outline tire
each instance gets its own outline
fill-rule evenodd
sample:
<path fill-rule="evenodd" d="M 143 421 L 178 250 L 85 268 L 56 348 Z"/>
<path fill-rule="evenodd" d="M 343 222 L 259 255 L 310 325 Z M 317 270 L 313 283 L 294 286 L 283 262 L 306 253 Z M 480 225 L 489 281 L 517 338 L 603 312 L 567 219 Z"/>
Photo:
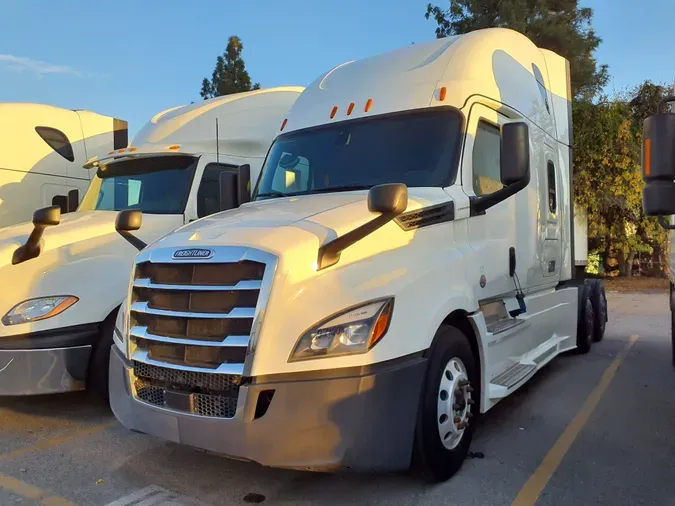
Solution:
<path fill-rule="evenodd" d="M 466 457 L 471 443 L 474 427 L 470 421 L 472 416 L 478 413 L 479 385 L 478 364 L 466 335 L 456 327 L 444 326 L 439 329 L 430 350 L 430 354 L 418 411 L 413 454 L 413 465 L 428 481 L 439 482 L 448 480 L 459 470 Z M 443 441 L 441 431 L 452 435 Z M 449 410 L 440 410 L 441 405 L 446 406 Z"/>
<path fill-rule="evenodd" d="M 102 400 L 109 402 L 109 364 L 111 348 L 114 343 L 113 338 L 114 326 L 119 308 L 117 308 L 102 322 L 99 341 L 95 345 L 93 349 L 89 364 L 88 383 L 88 389 Z"/>
<path fill-rule="evenodd" d="M 578 304 L 577 337 L 577 350 L 581 355 L 589 352 L 593 342 L 595 317 L 594 316 L 593 305 L 591 301 L 591 287 L 587 282 L 578 288 L 579 295 Z"/>
<path fill-rule="evenodd" d="M 590 288 L 590 297 L 593 308 L 594 318 L 593 341 L 598 342 L 603 339 L 608 319 L 608 312 L 606 295 L 604 286 L 601 280 L 593 279 L 588 281 Z"/>

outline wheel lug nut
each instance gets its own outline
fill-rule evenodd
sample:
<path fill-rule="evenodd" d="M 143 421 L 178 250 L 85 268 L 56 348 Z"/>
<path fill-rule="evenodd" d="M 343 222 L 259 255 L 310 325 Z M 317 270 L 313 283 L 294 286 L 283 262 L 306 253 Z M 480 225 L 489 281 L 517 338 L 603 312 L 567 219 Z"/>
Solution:
<path fill-rule="evenodd" d="M 462 387 L 468 386 L 470 382 L 467 380 L 460 380 L 458 383 L 459 386 Z"/>
<path fill-rule="evenodd" d="M 467 392 L 472 393 L 470 392 L 474 392 L 474 391 L 473 387 L 469 386 L 467 386 Z"/>
<path fill-rule="evenodd" d="M 455 416 L 453 420 L 455 424 L 457 424 L 461 422 L 461 418 L 457 416 Z"/>
<path fill-rule="evenodd" d="M 468 427 L 469 425 L 469 423 L 467 422 L 461 422 L 457 424 L 457 428 L 460 429 L 464 429 Z"/>

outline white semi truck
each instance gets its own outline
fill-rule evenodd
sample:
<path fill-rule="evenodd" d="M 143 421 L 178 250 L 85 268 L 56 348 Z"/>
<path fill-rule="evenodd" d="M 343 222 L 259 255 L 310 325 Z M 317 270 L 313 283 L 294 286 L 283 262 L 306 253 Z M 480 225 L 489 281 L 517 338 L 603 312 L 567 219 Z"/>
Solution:
<path fill-rule="evenodd" d="M 571 196 L 571 104 L 569 62 L 510 29 L 488 29 L 408 47 L 333 68 L 308 87 L 292 107 L 268 153 L 251 202 L 182 227 L 141 251 L 136 257 L 127 299 L 116 325 L 124 340 L 116 342 L 110 365 L 110 403 L 117 418 L 130 429 L 263 465 L 302 469 L 400 470 L 414 464 L 433 480 L 446 480 L 459 469 L 468 451 L 473 432 L 472 415 L 485 412 L 516 390 L 557 355 L 568 350 L 588 351 L 599 332 L 596 319 L 607 307 L 594 309 L 592 294 L 601 291 L 600 283 L 575 279 L 573 214 Z M 132 234 L 141 219 L 138 211 L 124 211 L 118 218 L 119 233 Z"/>
<path fill-rule="evenodd" d="M 646 215 L 658 217 L 658 221 L 669 233 L 669 263 L 668 267 L 669 287 L 669 299 L 671 315 L 671 338 L 672 362 L 675 367 L 675 236 L 673 232 L 675 225 L 675 159 L 675 96 L 666 96 L 660 103 L 656 114 L 646 119 L 643 128 L 642 163 L 642 173 L 645 184 L 643 191 L 643 210 Z"/>
<path fill-rule="evenodd" d="M 269 147 L 285 115 L 303 88 L 282 87 L 226 96 L 164 111 L 153 117 L 128 146 L 86 162 L 96 174 L 77 211 L 60 218 L 58 206 L 36 211 L 33 222 L 0 229 L 0 276 L 3 288 L 0 292 L 0 395 L 23 395 L 51 393 L 82 389 L 88 385 L 107 395 L 109 354 L 113 341 L 113 327 L 118 308 L 126 296 L 128 275 L 139 241 L 151 242 L 184 224 L 250 199 L 249 173 L 256 177 Z M 144 220 L 140 238 L 120 237 L 114 229 L 117 212 L 124 209 L 143 210 Z"/>
<path fill-rule="evenodd" d="M 0 103 L 0 228 L 30 220 L 32 214 L 36 209 L 51 205 L 58 205 L 63 213 L 75 211 L 93 176 L 93 172 L 81 168 L 88 158 L 126 147 L 128 143 L 128 126 L 126 121 L 84 110 L 69 110 L 42 104 L 20 103 Z"/>

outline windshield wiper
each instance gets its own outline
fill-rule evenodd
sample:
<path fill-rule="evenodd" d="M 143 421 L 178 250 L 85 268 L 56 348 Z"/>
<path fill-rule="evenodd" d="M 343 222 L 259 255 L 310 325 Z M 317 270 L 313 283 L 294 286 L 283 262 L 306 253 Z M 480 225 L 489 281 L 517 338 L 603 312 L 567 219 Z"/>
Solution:
<path fill-rule="evenodd" d="M 281 198 L 289 196 L 291 196 L 294 194 L 288 194 L 280 192 L 274 191 L 269 192 L 256 194 L 256 198 L 261 197 L 272 197 Z"/>
<path fill-rule="evenodd" d="M 371 187 L 371 185 L 345 185 L 341 186 L 337 186 L 308 190 L 307 194 L 321 193 L 338 192 L 346 191 L 365 190 L 369 190 Z"/>
<path fill-rule="evenodd" d="M 344 191 L 366 190 L 370 189 L 371 185 L 343 185 L 345 186 L 340 186 L 312 189 L 304 191 L 293 192 L 285 193 L 276 191 L 272 191 L 258 194 L 255 198 L 261 197 L 282 198 L 287 197 L 316 194 L 321 193 L 339 192 Z"/>

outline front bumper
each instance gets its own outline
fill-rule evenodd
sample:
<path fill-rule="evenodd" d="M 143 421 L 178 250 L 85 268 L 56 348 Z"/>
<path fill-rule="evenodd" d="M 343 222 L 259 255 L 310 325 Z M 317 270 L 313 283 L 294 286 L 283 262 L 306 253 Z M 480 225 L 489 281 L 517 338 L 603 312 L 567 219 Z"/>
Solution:
<path fill-rule="evenodd" d="M 127 428 L 234 458 L 258 462 L 262 465 L 297 469 L 328 470 L 343 468 L 358 470 L 405 470 L 410 464 L 421 387 L 426 368 L 426 359 L 419 355 L 390 363 L 381 364 L 367 371 L 322 371 L 312 374 L 287 375 L 260 379 L 240 388 L 235 418 L 213 418 L 174 411 L 144 403 L 133 397 L 131 385 L 134 370 L 114 346 L 110 361 L 110 403 L 115 416 Z M 263 416 L 255 416 L 260 393 L 274 390 L 271 402 Z"/>
<path fill-rule="evenodd" d="M 94 343 L 99 335 L 99 325 L 94 324 L 30 334 L 0 338 L 0 396 L 14 396 L 46 394 L 80 390 L 85 389 L 90 354 Z"/>

